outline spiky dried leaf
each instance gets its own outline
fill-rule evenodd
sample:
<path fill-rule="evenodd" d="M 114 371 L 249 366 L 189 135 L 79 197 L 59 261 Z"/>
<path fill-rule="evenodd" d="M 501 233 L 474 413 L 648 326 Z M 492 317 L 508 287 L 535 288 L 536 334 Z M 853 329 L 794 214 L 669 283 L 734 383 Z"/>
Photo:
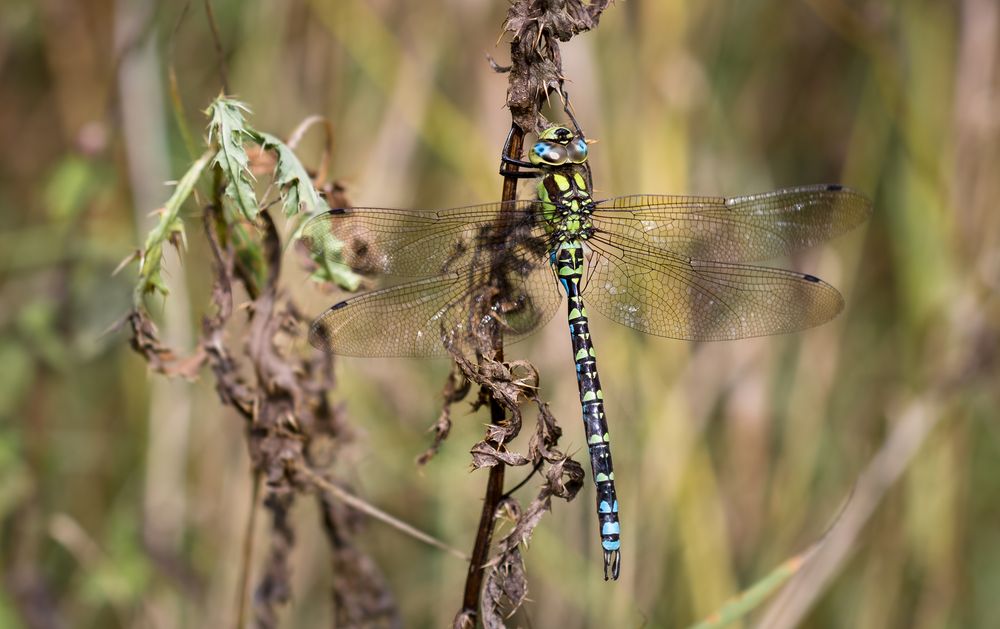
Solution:
<path fill-rule="evenodd" d="M 225 195 L 248 221 L 254 221 L 259 211 L 254 185 L 253 176 L 249 168 L 249 157 L 243 145 L 247 142 L 259 142 L 259 135 L 245 124 L 244 112 L 249 112 L 249 108 L 241 102 L 220 96 L 209 107 L 206 113 L 211 117 L 208 129 L 209 141 L 214 143 L 216 151 L 212 164 L 221 169 L 226 181 Z"/>

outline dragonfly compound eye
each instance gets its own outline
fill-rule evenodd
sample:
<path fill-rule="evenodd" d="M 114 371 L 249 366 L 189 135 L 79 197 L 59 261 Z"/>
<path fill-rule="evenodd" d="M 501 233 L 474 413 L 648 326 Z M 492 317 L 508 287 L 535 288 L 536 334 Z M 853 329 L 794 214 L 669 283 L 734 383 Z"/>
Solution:
<path fill-rule="evenodd" d="M 529 159 L 534 164 L 556 166 L 564 164 L 568 160 L 568 155 L 566 147 L 547 141 L 539 141 L 533 147 Z"/>
<path fill-rule="evenodd" d="M 568 156 L 570 161 L 578 164 L 586 161 L 588 154 L 588 149 L 586 141 L 582 138 L 578 138 L 568 145 Z"/>

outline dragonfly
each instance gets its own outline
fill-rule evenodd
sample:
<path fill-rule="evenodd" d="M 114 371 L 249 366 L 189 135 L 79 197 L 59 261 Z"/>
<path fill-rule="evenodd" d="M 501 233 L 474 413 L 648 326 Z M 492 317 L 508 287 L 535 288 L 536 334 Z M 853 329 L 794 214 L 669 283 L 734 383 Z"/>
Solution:
<path fill-rule="evenodd" d="M 446 356 L 455 345 L 492 326 L 501 329 L 504 341 L 519 341 L 548 322 L 566 297 L 567 317 L 592 474 L 605 579 L 618 579 L 621 567 L 621 527 L 605 406 L 586 304 L 618 323 L 651 335 L 693 341 L 731 340 L 799 331 L 829 321 L 844 308 L 844 299 L 834 287 L 811 274 L 752 264 L 797 252 L 861 225 L 871 213 L 871 201 L 854 190 L 833 184 L 803 186 L 738 197 L 635 195 L 593 200 L 588 142 L 574 117 L 573 128 L 556 124 L 541 131 L 525 159 L 509 156 L 510 134 L 501 159 L 501 175 L 538 179 L 534 198 L 435 210 L 342 207 L 314 217 L 303 228 L 304 240 L 314 253 L 342 261 L 361 273 L 386 278 L 386 286 L 336 303 L 314 321 L 308 338 L 314 347 L 340 355 L 374 357 Z"/>

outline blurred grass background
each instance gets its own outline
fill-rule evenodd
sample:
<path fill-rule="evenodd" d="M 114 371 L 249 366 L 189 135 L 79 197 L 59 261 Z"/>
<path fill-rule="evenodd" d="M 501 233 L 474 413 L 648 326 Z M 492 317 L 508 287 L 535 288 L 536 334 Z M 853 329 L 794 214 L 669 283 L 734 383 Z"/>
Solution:
<path fill-rule="evenodd" d="M 1000 450 L 997 345 L 1000 328 L 1000 169 L 1000 9 L 993 0 L 841 0 L 706 2 L 629 0 L 608 9 L 598 30 L 562 46 L 568 88 L 589 137 L 598 196 L 638 193 L 745 193 L 801 183 L 842 182 L 874 198 L 875 216 L 864 229 L 788 262 L 835 284 L 849 305 L 835 322 L 799 335 L 700 346 L 642 336 L 599 319 L 593 323 L 608 402 L 622 509 L 624 564 L 620 583 L 602 582 L 589 479 L 580 500 L 556 504 L 526 553 L 532 590 L 519 626 L 682 626 L 698 620 L 821 537 L 848 499 L 872 506 L 800 624 L 809 627 L 993 627 L 1000 611 Z M 0 8 L 0 524 L 3 579 L 0 627 L 226 626 L 234 621 L 238 558 L 252 490 L 240 421 L 219 406 L 209 378 L 191 384 L 150 377 L 122 334 L 102 334 L 128 308 L 133 268 L 112 278 L 111 271 L 140 241 L 192 153 L 171 110 L 166 68 L 175 70 L 189 128 L 203 129 L 200 111 L 220 91 L 219 62 L 201 3 L 6 1 Z M 498 155 L 510 121 L 503 104 L 507 78 L 490 72 L 484 54 L 506 60 L 506 44 L 494 47 L 508 3 L 482 0 L 399 3 L 383 0 L 265 2 L 214 1 L 232 93 L 252 105 L 254 127 L 285 136 L 310 113 L 329 116 L 337 133 L 332 169 L 357 204 L 426 207 L 486 202 L 499 198 Z M 343 359 L 334 398 L 346 406 L 358 438 L 336 472 L 354 483 L 361 497 L 464 550 L 471 548 L 486 473 L 468 474 L 468 446 L 480 437 L 486 417 L 458 410 L 455 429 L 440 456 L 424 469 L 414 467 L 439 409 L 445 362 Z M 448 626 L 459 606 L 466 565 L 373 523 L 361 539 L 389 577 L 408 627 Z M 533 338 L 507 349 L 508 358 L 529 358 L 542 372 L 543 393 L 566 431 L 561 444 L 586 459 L 567 334 L 556 320 Z M 285 626 L 329 625 L 329 562 L 313 504 L 297 506 L 293 598 Z M 211 265 L 204 244 L 194 237 L 182 263 L 170 266 L 171 297 L 155 305 L 168 341 L 190 348 L 207 300 Z M 916 416 L 923 420 L 912 460 L 887 447 L 894 430 Z M 863 473 L 882 454 L 903 473 L 897 482 L 865 484 Z M 300 302 L 316 314 L 335 299 L 304 281 L 294 284 Z M 302 156 L 315 164 L 319 137 L 305 143 Z"/>

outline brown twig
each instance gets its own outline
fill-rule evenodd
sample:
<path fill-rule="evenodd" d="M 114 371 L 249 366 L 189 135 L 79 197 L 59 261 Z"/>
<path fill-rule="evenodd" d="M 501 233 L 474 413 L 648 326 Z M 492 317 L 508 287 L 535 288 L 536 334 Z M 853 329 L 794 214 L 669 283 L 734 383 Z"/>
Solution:
<path fill-rule="evenodd" d="M 255 471 L 253 479 L 251 495 L 250 512 L 247 519 L 244 535 L 243 546 L 241 552 L 241 562 L 238 582 L 239 588 L 237 595 L 237 608 L 235 628 L 242 629 L 245 625 L 245 615 L 250 587 L 251 568 L 253 557 L 253 533 L 256 527 L 261 479 L 261 475 Z"/>
<path fill-rule="evenodd" d="M 250 389 L 238 378 L 235 363 L 225 348 L 223 341 L 223 330 L 233 311 L 232 286 L 233 256 L 230 250 L 224 251 L 217 231 L 224 231 L 224 223 L 221 216 L 222 188 L 218 173 L 213 173 L 212 203 L 206 207 L 202 215 L 204 232 L 212 254 L 215 276 L 213 287 L 213 302 L 216 308 L 214 315 L 204 317 L 202 339 L 200 345 L 209 361 L 217 381 L 216 387 L 221 399 L 235 409 L 246 422 L 253 422 L 253 404 Z M 234 628 L 241 629 L 245 626 L 253 558 L 253 536 L 256 526 L 262 477 L 259 470 L 254 470 L 252 476 L 251 501 L 245 527 L 239 574 Z"/>
<path fill-rule="evenodd" d="M 576 34 L 594 28 L 610 0 L 600 0 L 587 4 L 577 0 L 555 3 L 538 0 L 518 0 L 509 9 L 504 28 L 512 34 L 510 67 L 500 67 L 490 58 L 491 65 L 496 71 L 510 72 L 506 103 L 511 112 L 512 126 L 507 157 L 520 160 L 525 133 L 539 130 L 545 124 L 540 112 L 551 92 L 562 93 L 563 77 L 558 42 L 567 41 Z M 540 411 L 539 432 L 546 435 L 536 440 L 533 454 L 539 462 L 544 458 L 553 464 L 546 485 L 529 509 L 533 516 L 517 523 L 514 532 L 504 538 L 501 553 L 492 561 L 487 561 L 498 509 L 503 499 L 503 481 L 506 464 L 502 451 L 503 439 L 514 436 L 520 428 L 519 416 L 513 426 L 500 428 L 505 421 L 505 407 L 516 409 L 517 400 L 506 404 L 492 387 L 481 384 L 480 399 L 490 399 L 491 420 L 490 435 L 484 444 L 490 468 L 479 525 L 465 585 L 462 609 L 455 619 L 453 626 L 463 628 L 475 626 L 480 610 L 480 599 L 488 566 L 503 562 L 515 573 L 524 576 L 516 546 L 527 537 L 543 511 L 548 509 L 550 496 L 555 494 L 570 500 L 579 487 L 579 466 L 551 448 L 559 434 L 543 402 L 538 401 Z M 494 582 L 491 588 L 492 609 L 482 614 L 487 624 L 493 624 L 500 596 L 507 595 L 516 609 L 526 595 L 526 584 L 519 576 L 507 584 Z M 517 178 L 509 175 L 504 177 L 502 202 L 514 202 L 517 197 Z M 502 339 L 497 331 L 489 365 L 503 364 Z M 516 166 L 509 166 L 504 172 L 517 172 Z M 563 485 L 564 475 L 571 480 Z"/>
<path fill-rule="evenodd" d="M 503 462 L 499 461 L 490 468 L 481 514 L 466 580 L 463 599 L 463 607 L 456 621 L 456 626 L 474 626 L 474 620 L 478 612 L 479 599 L 495 522 L 496 512 L 503 494 L 505 466 Z M 505 419 L 505 412 L 499 401 L 493 397 L 485 385 L 480 388 L 481 397 L 490 399 L 491 424 L 498 425 Z M 523 147 L 524 132 L 514 124 L 508 157 L 519 157 Z M 508 175 L 504 180 L 502 191 L 502 202 L 516 201 L 517 179 Z M 495 344 L 496 360 L 503 361 L 503 342 Z M 491 441 L 490 445 L 498 448 L 499 444 Z"/>

